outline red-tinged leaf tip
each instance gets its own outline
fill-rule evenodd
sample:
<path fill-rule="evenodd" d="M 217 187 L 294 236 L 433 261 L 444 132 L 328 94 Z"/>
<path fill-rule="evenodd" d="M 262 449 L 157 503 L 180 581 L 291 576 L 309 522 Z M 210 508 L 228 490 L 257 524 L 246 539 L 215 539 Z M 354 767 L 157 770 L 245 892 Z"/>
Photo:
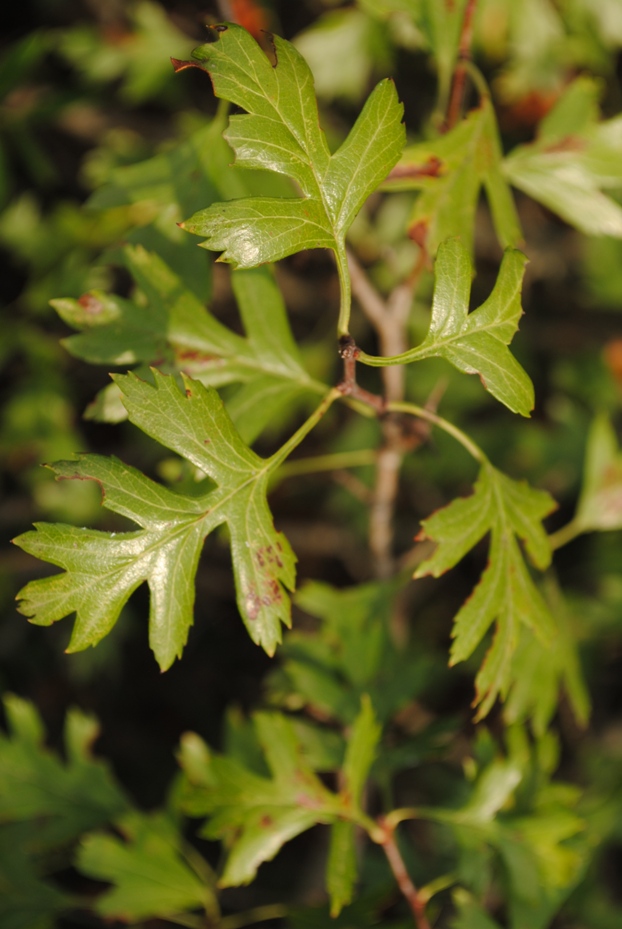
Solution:
<path fill-rule="evenodd" d="M 175 73 L 191 68 L 196 68 L 201 70 L 205 70 L 201 64 L 195 61 L 180 60 L 175 58 L 170 57 L 171 62 L 173 66 Z"/>

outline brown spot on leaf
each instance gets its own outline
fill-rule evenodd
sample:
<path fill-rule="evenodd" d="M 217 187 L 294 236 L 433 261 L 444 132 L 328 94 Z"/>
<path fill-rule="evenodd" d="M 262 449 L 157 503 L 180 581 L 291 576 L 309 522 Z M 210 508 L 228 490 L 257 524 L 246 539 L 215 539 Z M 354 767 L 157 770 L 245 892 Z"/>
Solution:
<path fill-rule="evenodd" d="M 415 164 L 411 165 L 405 164 L 395 166 L 390 173 L 387 179 L 394 180 L 424 177 L 437 177 L 441 176 L 443 163 L 437 156 L 430 156 L 426 162 L 422 164 Z"/>
<path fill-rule="evenodd" d="M 244 598 L 244 604 L 247 617 L 250 621 L 255 621 L 259 615 L 262 607 L 262 602 L 258 595 L 254 586 L 247 589 Z"/>
<path fill-rule="evenodd" d="M 265 814 L 261 817 L 260 826 L 263 828 L 270 828 L 273 824 L 273 819 L 269 815 Z"/>
<path fill-rule="evenodd" d="M 224 362 L 224 360 L 218 356 L 192 349 L 178 349 L 175 354 L 178 361 L 181 362 L 187 361 L 208 363 L 214 361 Z"/>
<path fill-rule="evenodd" d="M 104 309 L 104 304 L 96 297 L 90 293 L 86 293 L 79 298 L 77 302 L 88 315 L 96 316 L 102 313 Z"/>

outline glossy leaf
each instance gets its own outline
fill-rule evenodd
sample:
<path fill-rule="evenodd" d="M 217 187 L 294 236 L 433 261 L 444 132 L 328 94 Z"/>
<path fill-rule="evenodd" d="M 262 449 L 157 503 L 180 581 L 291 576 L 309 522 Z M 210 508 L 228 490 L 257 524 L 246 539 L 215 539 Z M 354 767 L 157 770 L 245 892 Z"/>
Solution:
<path fill-rule="evenodd" d="M 123 839 L 104 833 L 92 833 L 83 838 L 77 857 L 77 868 L 93 879 L 110 883 L 114 886 L 98 897 L 95 906 L 96 912 L 104 918 L 132 922 L 158 917 L 162 918 L 171 917 L 200 907 L 206 910 L 214 909 L 216 903 L 213 888 L 206 883 L 205 874 L 199 876 L 182 857 L 183 839 L 177 826 L 163 814 L 147 815 L 134 812 L 115 824 Z M 205 863 L 205 873 L 210 870 Z"/>
<path fill-rule="evenodd" d="M 443 357 L 462 372 L 479 375 L 484 387 L 512 411 L 527 417 L 534 406 L 534 390 L 529 377 L 507 348 L 517 329 L 521 314 L 521 289 L 526 257 L 516 249 L 506 251 L 494 289 L 486 301 L 472 313 L 468 312 L 471 283 L 471 265 L 465 246 L 457 239 L 450 239 L 439 247 L 435 268 L 435 286 L 430 325 L 426 338 L 419 346 L 396 356 L 381 358 L 361 353 L 360 361 L 375 366 L 409 363 L 431 357 Z"/>
<path fill-rule="evenodd" d="M 132 375 L 116 376 L 130 420 L 154 439 L 184 457 L 218 483 L 217 489 L 201 496 L 187 496 L 169 491 L 116 459 L 90 456 L 52 466 L 60 478 L 95 480 L 102 486 L 105 507 L 136 522 L 142 529 L 133 532 L 109 533 L 61 525 L 39 524 L 36 530 L 20 536 L 15 542 L 26 551 L 65 569 L 65 573 L 29 583 L 20 593 L 20 610 L 37 624 L 48 625 L 75 611 L 77 615 L 69 650 L 76 651 L 97 643 L 112 628 L 131 593 L 146 580 L 151 592 L 150 644 L 162 669 L 168 668 L 182 651 L 193 619 L 194 578 L 204 538 L 225 521 L 229 527 L 238 606 L 251 638 L 272 654 L 280 639 L 280 622 L 289 624 L 290 606 L 286 589 L 294 588 L 295 558 L 285 538 L 274 529 L 266 498 L 270 467 L 242 442 L 215 391 L 185 377 L 186 393 L 180 391 L 173 378 L 154 372 L 155 387 Z"/>
<path fill-rule="evenodd" d="M 514 149 L 504 161 L 504 173 L 510 183 L 541 203 L 586 234 L 622 237 L 622 207 L 602 190 L 619 189 L 622 184 L 622 116 L 599 123 L 597 102 L 599 91 L 596 81 L 583 77 L 575 80 L 554 108 L 540 125 L 537 141 Z"/>
<path fill-rule="evenodd" d="M 371 94 L 349 135 L 337 152 L 331 156 L 320 126 L 311 72 L 303 58 L 290 43 L 274 36 L 274 65 L 249 34 L 234 24 L 211 27 L 211 42 L 195 50 L 192 63 L 179 63 L 177 67 L 196 66 L 210 73 L 215 94 L 245 109 L 247 114 L 232 116 L 225 137 L 235 151 L 237 166 L 268 169 L 295 179 L 304 197 L 291 199 L 253 198 L 214 205 L 193 215 L 182 227 L 205 238 L 204 247 L 222 252 L 220 259 L 242 269 L 277 260 L 305 248 L 329 247 L 335 251 L 339 267 L 345 268 L 345 235 L 357 212 L 398 160 L 404 141 L 402 111 L 392 81 L 382 81 Z"/>
<path fill-rule="evenodd" d="M 482 467 L 472 496 L 455 500 L 423 522 L 419 539 L 428 538 L 438 543 L 437 549 L 416 571 L 415 577 L 430 575 L 438 577 L 453 566 L 490 531 L 489 561 L 476 588 L 455 617 L 452 634 L 451 665 L 465 660 L 472 654 L 493 622 L 497 624 L 493 643 L 477 676 L 475 705 L 479 706 L 477 718 L 481 719 L 491 708 L 497 696 L 505 697 L 512 681 L 512 663 L 522 625 L 546 643 L 551 641 L 555 627 L 548 608 L 530 576 L 518 543 L 521 539 L 532 563 L 542 570 L 548 566 L 551 556 L 550 546 L 540 521 L 556 507 L 548 493 L 515 482 L 487 464 Z"/>
<path fill-rule="evenodd" d="M 485 191 L 497 236 L 503 248 L 518 246 L 522 240 L 522 232 L 510 188 L 502 173 L 502 154 L 494 111 L 490 100 L 485 96 L 478 108 L 469 112 L 464 120 L 444 135 L 432 140 L 418 143 L 405 149 L 401 159 L 383 186 L 388 190 L 420 190 L 409 223 L 410 234 L 419 242 L 425 243 L 425 249 L 434 256 L 441 242 L 450 237 L 459 236 L 469 252 L 473 251 L 475 216 L 481 189 Z"/>

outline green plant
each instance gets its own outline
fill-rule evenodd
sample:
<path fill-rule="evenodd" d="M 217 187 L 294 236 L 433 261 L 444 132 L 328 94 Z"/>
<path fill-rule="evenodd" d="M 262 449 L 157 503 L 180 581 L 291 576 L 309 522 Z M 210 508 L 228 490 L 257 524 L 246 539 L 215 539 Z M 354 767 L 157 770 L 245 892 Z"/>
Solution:
<path fill-rule="evenodd" d="M 394 14 L 411 18 L 439 63 L 439 104 L 426 138 L 408 146 L 394 83 L 384 78 L 373 90 L 354 125 L 332 154 L 320 126 L 310 69 L 292 44 L 276 37 L 268 54 L 235 23 L 211 27 L 209 42 L 175 68 L 207 70 L 221 105 L 214 120 L 179 148 L 115 175 L 112 190 L 136 198 L 146 176 L 159 180 L 158 196 L 186 200 L 197 171 L 213 202 L 180 224 L 233 267 L 231 279 L 245 334 L 238 334 L 204 307 L 196 265 L 182 275 L 189 238 L 171 229 L 168 261 L 136 239 L 121 256 L 136 286 L 129 299 L 97 289 L 78 299 L 55 299 L 57 313 L 79 333 L 64 340 L 69 352 L 94 364 L 136 365 L 97 397 L 95 416 L 130 422 L 177 457 L 163 464 L 179 486 L 170 488 L 113 457 L 86 455 L 51 465 L 58 478 L 98 483 L 105 509 L 141 527 L 128 531 L 122 520 L 98 531 L 45 522 L 15 540 L 22 549 L 65 570 L 30 582 L 20 593 L 20 611 L 41 626 L 77 613 L 68 651 L 94 646 L 111 631 L 132 593 L 146 580 L 150 593 L 149 642 L 162 671 L 182 656 L 195 611 L 195 576 L 208 534 L 229 539 L 239 613 L 253 641 L 273 656 L 291 619 L 291 598 L 316 622 L 312 631 L 288 632 L 266 686 L 266 707 L 248 718 L 230 713 L 223 752 L 215 753 L 193 732 L 183 736 L 178 756 L 181 769 L 164 810 L 148 815 L 138 811 L 88 749 L 97 725 L 77 712 L 67 718 L 65 765 L 44 749 L 40 720 L 28 705 L 12 697 L 6 706 L 13 733 L 0 750 L 0 777 L 13 801 L 3 811 L 3 879 L 11 889 L 5 909 L 46 926 L 57 913 L 86 904 L 100 915 L 134 923 L 156 918 L 191 927 L 235 927 L 278 918 L 293 927 L 327 925 L 327 908 L 271 904 L 222 916 L 218 890 L 249 883 L 284 844 L 319 823 L 330 827 L 325 884 L 334 925 L 538 929 L 561 917 L 582 924 L 582 889 L 600 886 L 586 878 L 600 844 L 619 829 L 617 791 L 602 783 L 597 801 L 557 775 L 560 743 L 552 724 L 562 689 L 577 727 L 587 724 L 590 708 L 577 650 L 579 624 L 551 565 L 554 553 L 582 533 L 622 528 L 620 453 L 608 417 L 596 416 L 587 443 L 583 484 L 574 518 L 552 532 L 543 523 L 557 506 L 551 494 L 497 468 L 494 443 L 450 396 L 477 373 L 483 413 L 498 418 L 485 392 L 512 412 L 528 418 L 534 405 L 533 382 L 509 348 L 522 315 L 523 233 L 510 184 L 539 200 L 585 232 L 622 237 L 622 209 L 602 189 L 621 187 L 620 117 L 600 121 L 595 81 L 581 76 L 568 86 L 540 124 L 536 140 L 503 156 L 495 109 L 484 79 L 468 59 L 475 3 L 437 4 L 365 0 L 362 11 L 382 22 Z M 358 495 L 370 501 L 371 579 L 346 589 L 309 581 L 296 592 L 295 555 L 284 533 L 275 529 L 266 494 L 289 476 L 359 468 Z M 449 685 L 452 675 L 416 631 L 410 642 L 402 622 L 412 578 L 441 577 L 473 551 L 479 577 L 461 605 L 447 586 L 452 617 L 450 665 L 466 662 L 475 679 L 475 721 L 481 723 L 501 700 L 492 733 L 479 724 L 459 767 L 449 764 L 434 784 L 434 771 L 458 743 L 456 720 L 408 721 L 423 693 Z M 334 340 L 344 366 L 336 387 L 311 350 L 298 347 L 270 263 L 310 248 L 332 249 L 341 291 Z M 438 458 L 455 461 L 442 436 L 458 444 L 452 482 L 473 488 L 424 515 L 416 546 L 397 559 L 391 533 L 398 475 L 432 433 L 440 433 Z M 470 312 L 475 220 L 480 188 L 486 193 L 501 258 L 491 291 Z M 84 875 L 113 884 L 91 904 L 42 880 L 81 836 L 74 865 Z M 216 870 L 185 836 L 182 817 L 200 818 L 200 836 L 223 842 L 227 857 Z M 392 201 L 405 209 L 394 254 L 383 260 L 381 226 Z M 423 773 L 412 803 L 396 799 L 398 775 L 420 767 Z M 12 878 L 11 844 L 23 834 L 26 840 L 21 883 Z M 323 437 L 320 454 L 289 459 L 311 434 Z M 479 94 L 477 107 L 460 117 L 467 75 Z M 437 412 L 445 370 L 451 418 Z M 367 251 L 372 274 L 389 287 L 384 298 L 361 265 Z M 379 187 L 386 196 L 375 210 L 356 217 Z M 601 895 L 603 928 L 620 915 Z M 398 838 L 398 826 L 415 823 L 407 851 Z M 432 481 L 439 461 L 430 457 L 418 477 Z M 381 381 L 358 382 L 367 368 L 381 368 Z M 351 316 L 352 293 L 372 327 Z M 344 435 L 335 442 L 325 429 L 330 416 Z M 47 823 L 44 840 L 32 828 L 36 817 Z M 377 338 L 380 354 L 360 349 Z M 227 119 L 229 103 L 245 111 Z"/>

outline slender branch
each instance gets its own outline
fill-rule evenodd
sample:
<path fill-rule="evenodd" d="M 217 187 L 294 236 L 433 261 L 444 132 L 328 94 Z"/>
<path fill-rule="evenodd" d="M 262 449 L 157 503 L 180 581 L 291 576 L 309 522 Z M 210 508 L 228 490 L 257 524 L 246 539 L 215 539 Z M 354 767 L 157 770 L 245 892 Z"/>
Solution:
<path fill-rule="evenodd" d="M 425 254 L 422 250 L 409 279 L 395 288 L 389 299 L 385 301 L 375 288 L 351 251 L 348 252 L 348 264 L 352 285 L 352 291 L 363 311 L 377 332 L 381 355 L 390 357 L 403 354 L 407 350 L 406 337 L 406 327 L 410 313 L 414 293 L 425 265 Z M 399 400 L 403 399 L 405 371 L 393 366 L 382 371 L 386 401 Z"/>
<path fill-rule="evenodd" d="M 384 851 L 399 888 L 411 908 L 417 929 L 431 929 L 425 913 L 425 903 L 409 875 L 395 838 L 394 828 L 385 821 L 381 825 L 383 829 L 383 837 L 380 844 Z"/>
<path fill-rule="evenodd" d="M 449 434 L 461 444 L 471 456 L 481 464 L 488 464 L 488 459 L 484 452 L 460 429 L 431 410 L 406 402 L 394 402 L 387 405 L 387 412 L 403 412 L 428 421 Z"/>
<path fill-rule="evenodd" d="M 374 464 L 376 461 L 378 452 L 374 449 L 361 449 L 302 458 L 283 464 L 278 473 L 279 478 L 283 479 L 310 473 L 317 473 L 323 471 L 334 471 Z"/>
<path fill-rule="evenodd" d="M 376 468 L 376 477 L 369 519 L 369 542 L 377 577 L 384 578 L 391 576 L 395 568 L 393 550 L 393 525 L 395 506 L 399 484 L 399 477 L 404 453 L 401 430 L 395 422 L 388 418 L 383 421 L 383 444 L 378 453 Z M 390 356 L 403 353 L 407 349 L 406 329 L 414 292 L 424 266 L 425 257 L 423 250 L 409 280 L 396 287 L 386 302 L 376 290 L 353 253 L 348 251 L 348 265 L 353 293 L 365 314 L 377 332 L 381 354 Z M 385 402 L 403 400 L 405 381 L 405 371 L 400 366 L 382 368 Z"/>
<path fill-rule="evenodd" d="M 473 21 L 477 0 L 467 0 L 465 8 L 459 43 L 458 60 L 454 72 L 453 84 L 444 127 L 446 131 L 455 126 L 458 120 L 463 101 L 468 68 L 467 64 L 470 58 L 470 53 L 473 34 Z"/>
<path fill-rule="evenodd" d="M 569 543 L 585 531 L 580 522 L 575 517 L 567 524 L 548 536 L 548 540 L 552 550 L 556 550 Z"/>
<path fill-rule="evenodd" d="M 341 391 L 337 388 L 333 388 L 327 394 L 317 408 L 295 433 L 270 458 L 266 459 L 266 466 L 267 470 L 273 470 L 277 468 L 302 441 L 306 436 L 318 423 L 325 414 L 335 400 L 341 395 Z"/>
<path fill-rule="evenodd" d="M 340 337 L 340 353 L 344 363 L 344 377 L 336 389 L 342 396 L 358 400 L 376 409 L 377 414 L 383 412 L 385 407 L 384 400 L 381 396 L 373 394 L 359 386 L 356 381 L 356 360 L 361 352 L 350 335 Z"/>

